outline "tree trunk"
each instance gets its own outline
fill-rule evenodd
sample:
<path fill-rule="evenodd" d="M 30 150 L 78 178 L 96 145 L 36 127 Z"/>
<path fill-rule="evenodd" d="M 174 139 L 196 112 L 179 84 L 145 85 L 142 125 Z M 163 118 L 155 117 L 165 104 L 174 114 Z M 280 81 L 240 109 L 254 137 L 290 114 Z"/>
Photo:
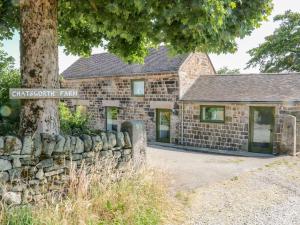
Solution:
<path fill-rule="evenodd" d="M 21 56 L 21 65 L 22 87 L 25 88 L 59 88 L 58 61 L 58 53 L 57 16 L 58 0 L 20 0 L 21 35 L 21 42 L 20 46 Z M 39 133 L 59 134 L 58 100 L 52 99 L 42 99 L 40 100 L 23 100 L 20 118 L 20 135 Z"/>

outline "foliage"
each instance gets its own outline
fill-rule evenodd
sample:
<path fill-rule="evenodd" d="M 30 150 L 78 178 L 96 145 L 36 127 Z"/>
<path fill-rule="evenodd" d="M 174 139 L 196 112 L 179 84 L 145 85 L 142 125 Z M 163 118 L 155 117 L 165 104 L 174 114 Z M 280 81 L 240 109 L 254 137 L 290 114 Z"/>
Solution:
<path fill-rule="evenodd" d="M 139 225 L 155 225 L 167 223 L 175 224 L 182 218 L 182 206 L 169 195 L 166 182 L 166 176 L 159 171 L 147 170 L 136 173 L 131 173 L 121 174 L 115 171 L 110 171 L 111 167 L 106 165 L 107 163 L 97 159 L 98 164 L 87 170 L 85 165 L 79 170 L 71 169 L 70 180 L 62 190 L 63 194 L 67 194 L 66 198 L 61 198 L 57 199 L 58 193 L 52 195 L 49 201 L 39 201 L 36 206 L 28 207 L 22 207 L 13 209 L 8 208 L 1 214 L 0 223 L 12 225 L 18 224 L 35 225 L 57 225 L 62 224 L 75 225 L 79 224 L 102 225 L 118 225 L 122 224 Z M 105 168 L 105 172 L 101 171 Z M 112 182 L 114 180 L 118 181 Z"/>
<path fill-rule="evenodd" d="M 225 66 L 225 67 L 220 68 L 217 72 L 217 74 L 224 75 L 231 75 L 240 74 L 240 69 L 231 69 Z"/>
<path fill-rule="evenodd" d="M 19 208 L 13 208 L 9 210 L 7 210 L 5 215 L 4 218 L 7 222 L 4 224 L 11 225 L 35 225 L 35 220 L 34 222 L 33 214 L 30 207 L 26 206 L 23 206 Z"/>
<path fill-rule="evenodd" d="M 119 0 L 115 1 L 101 0 L 59 0 L 58 13 L 59 43 L 66 48 L 67 53 L 86 55 L 90 54 L 93 47 L 101 46 L 105 48 L 130 62 L 142 62 L 144 57 L 148 54 L 147 48 L 164 43 L 175 52 L 182 53 L 196 51 L 221 53 L 235 51 L 237 47 L 235 39 L 250 34 L 252 30 L 260 26 L 260 22 L 267 19 L 272 9 L 272 0 L 220 0 L 198 1 L 172 1 L 142 0 L 125 1 Z M 18 29 L 19 23 L 19 16 L 16 12 L 18 5 L 12 4 L 19 1 L 0 0 L 1 28 L 0 37 L 11 37 L 14 29 Z"/>
<path fill-rule="evenodd" d="M 71 112 L 69 108 L 67 107 L 65 103 L 60 102 L 59 106 L 60 122 L 60 129 L 63 134 L 71 134 L 75 135 L 76 134 L 89 133 L 89 130 L 87 126 L 88 124 L 88 116 L 83 112 L 82 111 L 80 106 L 76 108 L 75 112 Z"/>
<path fill-rule="evenodd" d="M 18 70 L 14 69 L 14 58 L 10 57 L 1 49 L 2 45 L 0 43 L 0 135 L 9 134 L 16 134 L 19 124 L 20 101 L 16 100 L 9 100 L 9 88 L 17 88 L 21 86 L 21 81 L 20 74 Z"/>
<path fill-rule="evenodd" d="M 288 11 L 284 13 L 286 14 L 278 15 L 274 18 L 274 22 L 281 22 L 280 26 L 275 30 L 273 34 L 265 38 L 265 42 L 261 44 L 256 48 L 252 49 L 248 52 L 251 56 L 251 60 L 247 64 L 247 68 L 259 66 L 261 72 L 300 72 L 300 13 Z"/>

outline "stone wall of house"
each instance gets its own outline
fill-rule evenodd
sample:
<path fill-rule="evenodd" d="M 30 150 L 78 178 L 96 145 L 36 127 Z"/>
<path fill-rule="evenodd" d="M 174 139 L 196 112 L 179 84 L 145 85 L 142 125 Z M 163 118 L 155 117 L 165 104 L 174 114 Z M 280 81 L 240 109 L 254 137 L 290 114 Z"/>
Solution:
<path fill-rule="evenodd" d="M 239 105 L 225 105 L 225 123 L 212 123 L 200 122 L 200 104 L 192 103 L 185 103 L 184 106 L 184 111 L 183 118 L 184 116 L 183 129 L 183 135 L 182 144 L 187 145 L 208 148 L 231 150 L 247 150 L 248 146 L 248 122 L 249 114 L 247 106 Z"/>
<path fill-rule="evenodd" d="M 182 132 L 184 136 L 180 136 L 180 144 L 208 148 L 230 150 L 241 150 L 248 151 L 249 129 L 249 120 L 250 106 L 273 106 L 275 109 L 275 123 L 273 137 L 273 153 L 286 153 L 281 145 L 283 128 L 284 115 L 290 114 L 298 116 L 300 121 L 300 105 L 271 104 L 265 105 L 234 104 L 225 104 L 225 123 L 214 123 L 200 122 L 200 104 L 196 103 L 184 103 L 184 114 L 183 115 L 184 119 Z M 300 141 L 300 135 L 298 131 L 296 139 Z M 298 148 L 300 144 L 298 141 Z"/>
<path fill-rule="evenodd" d="M 211 75 L 215 74 L 215 71 L 213 66 L 210 60 L 208 55 L 203 53 L 195 53 L 190 55 L 182 65 L 179 70 L 178 75 L 179 73 L 180 94 L 180 98 L 185 94 L 187 90 L 192 87 L 193 84 L 198 77 L 204 75 Z"/>
<path fill-rule="evenodd" d="M 81 167 L 83 163 L 87 166 L 91 166 L 102 161 L 108 163 L 112 170 L 122 170 L 131 164 L 135 168 L 139 167 L 144 159 L 146 143 L 144 136 L 145 129 L 142 122 L 128 121 L 122 128 L 122 132 L 103 132 L 92 135 L 68 136 L 44 134 L 32 136 L 26 136 L 21 139 L 14 136 L 0 136 L 0 196 L 7 204 L 18 204 L 38 201 L 46 195 L 57 190 L 62 188 L 68 181 L 71 168 L 77 169 Z M 138 143 L 132 139 L 132 133 L 139 141 Z M 138 158 L 142 162 L 137 162 Z"/>
<path fill-rule="evenodd" d="M 80 96 L 80 100 L 71 100 L 67 101 L 68 105 L 73 108 L 76 105 L 85 104 L 90 118 L 90 125 L 92 128 L 104 130 L 106 129 L 106 106 L 114 106 L 119 107 L 118 120 L 119 126 L 123 121 L 135 119 L 144 121 L 146 128 L 148 141 L 156 141 L 156 109 L 159 108 L 168 109 L 172 110 L 171 123 L 171 132 L 172 142 L 176 142 L 178 135 L 178 128 L 179 120 L 178 116 L 179 110 L 178 102 L 179 98 L 179 85 L 177 73 L 171 73 L 169 74 L 159 74 L 127 76 L 120 76 L 86 79 L 66 80 L 62 83 L 64 87 L 70 87 L 79 89 Z M 141 79 L 145 80 L 145 96 L 141 97 L 133 97 L 131 91 L 131 80 Z"/>

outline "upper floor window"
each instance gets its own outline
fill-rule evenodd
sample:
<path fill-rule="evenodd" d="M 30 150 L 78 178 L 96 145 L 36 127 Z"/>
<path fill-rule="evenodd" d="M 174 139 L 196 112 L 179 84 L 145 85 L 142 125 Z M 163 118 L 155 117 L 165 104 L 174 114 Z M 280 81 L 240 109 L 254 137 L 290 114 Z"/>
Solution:
<path fill-rule="evenodd" d="M 220 123 L 224 123 L 225 119 L 225 107 L 223 106 L 201 106 L 200 109 L 201 113 L 200 114 L 200 120 L 203 122 Z"/>
<path fill-rule="evenodd" d="M 143 80 L 132 80 L 132 84 L 131 82 L 132 88 L 132 96 L 144 96 L 145 94 L 145 81 Z"/>

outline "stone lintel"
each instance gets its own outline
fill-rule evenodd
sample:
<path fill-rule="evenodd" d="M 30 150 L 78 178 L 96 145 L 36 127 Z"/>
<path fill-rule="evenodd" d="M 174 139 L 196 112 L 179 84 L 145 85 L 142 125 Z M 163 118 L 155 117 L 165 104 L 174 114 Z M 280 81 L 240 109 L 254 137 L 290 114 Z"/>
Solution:
<path fill-rule="evenodd" d="M 72 105 L 75 105 L 88 106 L 90 105 L 90 101 L 88 100 L 76 99 L 78 100 L 72 100 Z"/>
<path fill-rule="evenodd" d="M 165 109 L 173 109 L 174 107 L 174 102 L 166 101 L 151 101 L 150 104 L 150 108 L 154 109 L 158 108 Z"/>
<path fill-rule="evenodd" d="M 102 106 L 105 107 L 120 107 L 120 101 L 118 100 L 102 100 Z"/>

